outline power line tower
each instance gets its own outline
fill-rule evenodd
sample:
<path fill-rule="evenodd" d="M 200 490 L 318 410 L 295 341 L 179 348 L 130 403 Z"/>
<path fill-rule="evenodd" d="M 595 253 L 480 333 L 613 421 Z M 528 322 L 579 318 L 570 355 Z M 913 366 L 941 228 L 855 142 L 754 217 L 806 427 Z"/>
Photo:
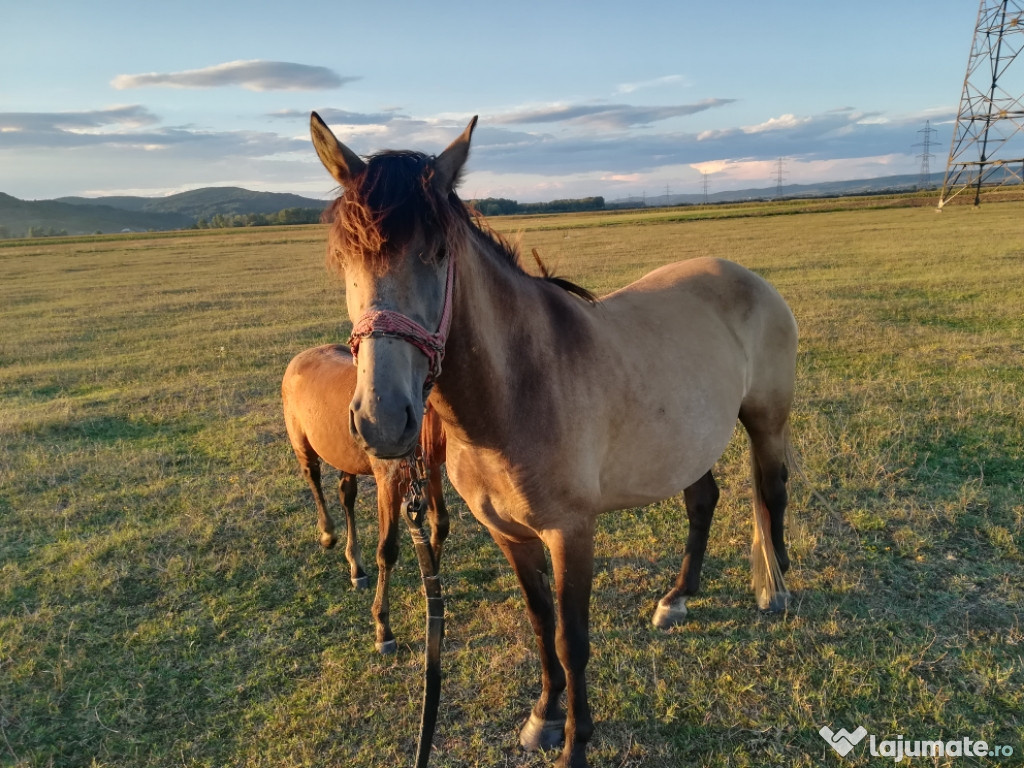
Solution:
<path fill-rule="evenodd" d="M 922 147 L 922 152 L 918 156 L 921 160 L 921 166 L 918 187 L 919 190 L 930 189 L 932 186 L 929 160 L 935 156 L 930 153 L 932 142 L 932 134 L 937 133 L 936 129 L 930 127 L 930 120 L 926 120 L 926 127 L 916 132 L 923 135 L 923 141 L 913 145 Z"/>
<path fill-rule="evenodd" d="M 703 200 L 705 206 L 709 204 L 709 172 L 702 172 L 703 196 Z"/>
<path fill-rule="evenodd" d="M 981 0 L 956 123 L 939 204 L 940 209 L 952 198 L 967 190 L 974 189 L 974 205 L 979 205 L 981 187 L 1024 183 L 1024 57 L 1017 63 L 1018 57 L 1024 47 L 1024 0 Z"/>
<path fill-rule="evenodd" d="M 784 174 L 784 157 L 779 157 L 777 161 L 776 176 L 776 188 L 775 199 L 779 199 L 782 197 Z"/>

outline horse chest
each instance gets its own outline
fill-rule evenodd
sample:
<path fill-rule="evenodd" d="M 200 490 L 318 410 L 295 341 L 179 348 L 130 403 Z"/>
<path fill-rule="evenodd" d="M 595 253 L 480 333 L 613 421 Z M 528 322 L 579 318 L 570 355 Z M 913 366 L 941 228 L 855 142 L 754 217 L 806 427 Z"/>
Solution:
<path fill-rule="evenodd" d="M 496 450 L 467 446 L 450 440 L 448 444 L 447 469 L 452 485 L 466 502 L 474 516 L 487 528 L 512 539 L 529 538 L 538 532 L 555 526 L 549 518 L 556 511 L 564 511 L 565 505 L 555 501 L 562 489 L 547 485 L 541 473 L 535 473 L 509 462 L 505 456 Z"/>

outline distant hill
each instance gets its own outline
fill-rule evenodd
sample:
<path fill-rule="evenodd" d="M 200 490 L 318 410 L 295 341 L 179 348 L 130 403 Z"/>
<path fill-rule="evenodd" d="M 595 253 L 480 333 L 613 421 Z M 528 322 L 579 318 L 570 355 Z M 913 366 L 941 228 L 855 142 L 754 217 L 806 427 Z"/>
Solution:
<path fill-rule="evenodd" d="M 20 237 L 32 234 L 42 235 L 63 233 L 76 234 L 121 232 L 126 229 L 137 231 L 178 229 L 191 227 L 195 222 L 192 218 L 182 214 L 172 213 L 152 213 L 122 209 L 107 205 L 77 205 L 54 201 L 23 201 L 0 192 L 0 234 L 9 237 Z"/>
<path fill-rule="evenodd" d="M 199 221 L 222 217 L 276 214 L 283 210 L 296 209 L 312 212 L 322 211 L 326 205 L 325 201 L 284 193 L 256 192 L 235 187 L 212 187 L 194 190 L 165 197 L 112 196 L 95 198 L 71 197 L 39 201 L 23 201 L 0 192 L 0 236 L 21 237 L 30 234 L 79 234 L 120 232 L 125 230 L 138 231 L 183 229 L 195 227 Z"/>
<path fill-rule="evenodd" d="M 77 205 L 106 205 L 127 210 L 155 213 L 173 213 L 186 215 L 195 219 L 211 217 L 215 215 L 260 214 L 276 213 L 287 208 L 311 208 L 324 209 L 325 201 L 284 193 L 257 192 L 235 187 L 208 187 L 156 198 L 140 197 L 108 197 L 90 198 L 74 197 L 58 198 L 56 202 L 64 202 Z"/>
<path fill-rule="evenodd" d="M 714 178 L 709 179 L 709 191 L 706 197 L 703 193 L 691 194 L 676 194 L 623 198 L 608 201 L 607 207 L 623 207 L 644 204 L 649 207 L 692 204 L 738 202 L 753 200 L 768 200 L 776 198 L 831 197 L 868 194 L 878 194 L 913 191 L 919 187 L 920 175 L 910 174 L 857 180 L 783 185 L 781 190 L 777 187 L 714 191 Z M 934 173 L 929 178 L 929 186 L 935 187 L 937 197 L 944 178 L 944 173 Z"/>

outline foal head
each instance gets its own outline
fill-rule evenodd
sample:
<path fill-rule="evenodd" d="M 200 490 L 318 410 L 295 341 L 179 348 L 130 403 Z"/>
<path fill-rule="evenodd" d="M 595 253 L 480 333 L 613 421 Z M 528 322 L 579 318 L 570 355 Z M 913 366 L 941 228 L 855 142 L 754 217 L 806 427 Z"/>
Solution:
<path fill-rule="evenodd" d="M 320 160 L 344 190 L 332 206 L 333 218 L 330 237 L 330 257 L 345 273 L 347 310 L 355 325 L 352 342 L 357 359 L 357 383 L 349 414 L 351 432 L 370 454 L 384 459 L 407 455 L 417 444 L 428 388 L 439 367 L 450 317 L 453 261 L 470 225 L 467 214 L 453 193 L 466 159 L 476 118 L 471 121 L 461 136 L 436 158 L 413 152 L 384 152 L 363 160 L 338 140 L 315 112 L 311 116 L 311 136 Z"/>

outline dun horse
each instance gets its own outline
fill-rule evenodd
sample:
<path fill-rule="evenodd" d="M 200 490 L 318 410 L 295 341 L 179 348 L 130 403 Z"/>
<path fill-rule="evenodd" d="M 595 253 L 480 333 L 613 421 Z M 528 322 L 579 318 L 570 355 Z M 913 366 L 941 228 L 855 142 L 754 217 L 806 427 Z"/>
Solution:
<path fill-rule="evenodd" d="M 353 586 L 365 589 L 368 581 L 362 562 L 356 532 L 354 510 L 357 491 L 356 475 L 374 475 L 378 491 L 379 538 L 377 547 L 378 583 L 372 611 L 375 622 L 376 648 L 383 653 L 392 653 L 397 647 L 389 622 L 389 578 L 398 557 L 398 514 L 405 490 L 400 462 L 374 458 L 357 444 L 348 428 L 348 413 L 357 378 L 351 355 L 345 346 L 325 345 L 301 351 L 289 364 L 282 382 L 282 397 L 287 431 L 303 475 L 312 490 L 317 509 L 321 545 L 330 549 L 336 542 L 334 523 L 327 510 L 321 482 L 321 458 L 341 472 L 338 489 L 347 524 L 346 554 Z M 431 411 L 424 417 L 421 444 L 425 461 L 429 470 L 428 515 L 431 525 L 431 544 L 437 561 L 449 530 L 448 516 L 442 492 L 440 468 L 445 456 L 444 438 L 440 422 Z"/>
<path fill-rule="evenodd" d="M 585 677 L 590 648 L 589 619 L 597 514 L 650 503 L 684 491 L 690 530 L 679 578 L 657 605 L 655 624 L 666 627 L 683 618 L 687 597 L 695 593 L 718 490 L 710 469 L 726 448 L 738 417 L 750 437 L 754 503 L 753 576 L 758 603 L 763 609 L 784 610 L 787 597 L 782 577 L 789 564 L 783 537 L 788 451 L 788 421 L 794 387 L 797 330 L 792 314 L 778 293 L 763 279 L 733 262 L 703 258 L 668 265 L 596 302 L 581 300 L 565 282 L 529 276 L 519 265 L 514 250 L 476 224 L 454 192 L 468 154 L 475 121 L 437 158 L 411 152 L 383 152 L 363 160 L 340 142 L 314 112 L 310 128 L 319 158 L 344 191 L 336 202 L 330 247 L 344 268 L 348 314 L 355 322 L 352 344 L 358 355 L 358 377 L 349 413 L 351 429 L 371 455 L 400 458 L 415 448 L 426 396 L 445 426 L 449 479 L 515 569 L 539 646 L 542 691 L 519 738 L 528 750 L 564 744 L 558 766 L 586 767 L 586 745 L 594 731 Z M 549 586 L 544 547 L 550 552 L 557 605 Z M 567 691 L 567 714 L 559 700 Z"/>

